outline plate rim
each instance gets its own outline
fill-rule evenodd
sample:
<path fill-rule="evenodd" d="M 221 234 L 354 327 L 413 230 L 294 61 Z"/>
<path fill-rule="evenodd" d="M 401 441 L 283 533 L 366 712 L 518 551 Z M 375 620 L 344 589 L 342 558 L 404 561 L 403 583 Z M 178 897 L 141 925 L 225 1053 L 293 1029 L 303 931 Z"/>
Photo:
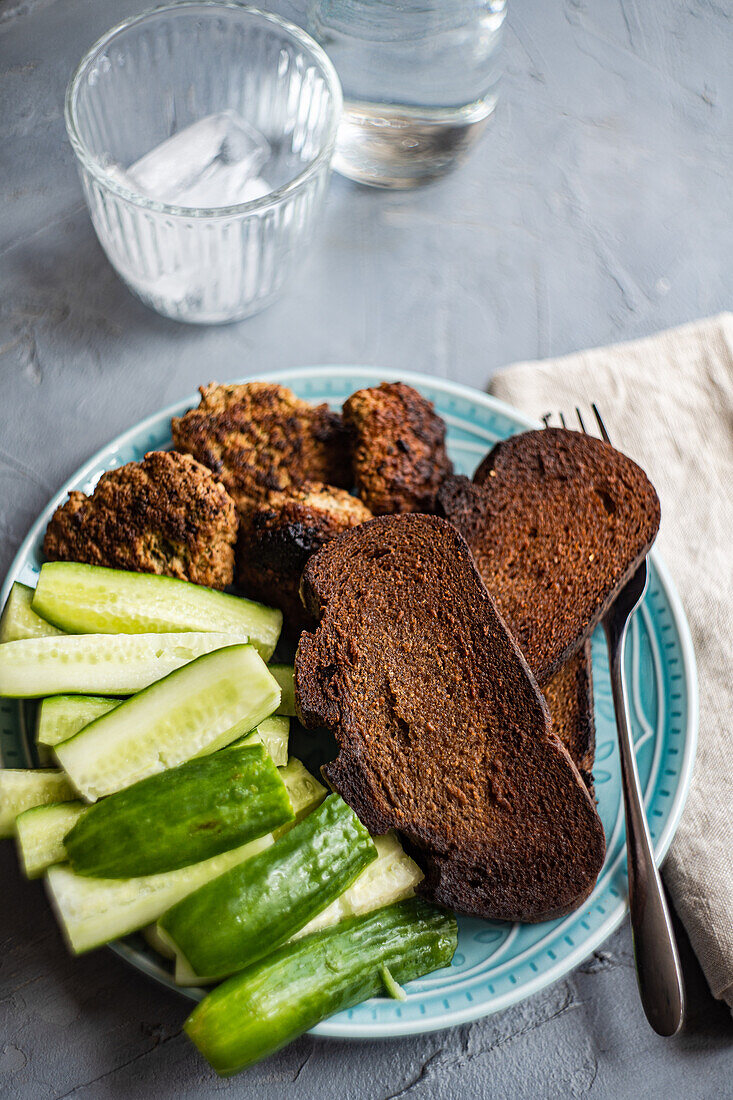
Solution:
<path fill-rule="evenodd" d="M 519 987 L 494 996 L 490 1004 L 471 1004 L 463 1008 L 445 1011 L 425 1021 L 400 1021 L 361 1023 L 356 1025 L 334 1024 L 327 1018 L 310 1031 L 316 1036 L 351 1040 L 402 1037 L 429 1033 L 484 1018 L 520 1002 L 553 984 L 593 953 L 619 926 L 628 912 L 628 899 L 621 895 L 613 909 L 595 931 L 566 956 Z M 667 821 L 654 848 L 655 862 L 660 866 L 668 851 L 680 821 L 689 793 L 697 748 L 699 721 L 699 689 L 696 659 L 689 625 L 680 596 L 670 572 L 658 550 L 652 549 L 650 556 L 668 600 L 678 634 L 688 700 L 684 750 L 679 779 Z M 233 385 L 254 381 L 284 382 L 317 374 L 325 378 L 354 373 L 381 381 L 404 381 L 418 388 L 423 385 L 499 413 L 526 429 L 541 428 L 540 422 L 505 402 L 475 388 L 444 378 L 419 372 L 353 364 L 313 365 L 266 371 L 228 380 L 222 384 Z M 13 582 L 23 567 L 43 525 L 69 492 L 70 486 L 84 480 L 112 448 L 119 449 L 130 443 L 133 438 L 196 404 L 198 397 L 195 393 L 169 404 L 142 419 L 107 442 L 71 474 L 34 520 L 10 563 L 0 591 L 0 607 L 4 605 Z M 125 943 L 113 943 L 106 946 L 130 965 L 188 1000 L 185 993 L 173 981 L 140 966 Z"/>

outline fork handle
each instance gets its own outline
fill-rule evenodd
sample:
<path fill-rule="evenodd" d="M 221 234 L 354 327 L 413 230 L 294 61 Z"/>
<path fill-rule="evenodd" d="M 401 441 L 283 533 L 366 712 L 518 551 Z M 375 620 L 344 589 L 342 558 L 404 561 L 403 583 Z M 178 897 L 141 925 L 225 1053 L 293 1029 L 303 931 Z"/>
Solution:
<path fill-rule="evenodd" d="M 608 646 L 611 684 L 620 746 L 621 774 L 625 812 L 628 861 L 628 891 L 633 944 L 639 992 L 646 1016 L 653 1029 L 662 1036 L 672 1036 L 681 1028 L 684 1015 L 684 992 L 677 946 L 661 881 L 654 859 L 640 785 L 630 728 L 624 666 L 625 628 L 607 620 L 604 624 Z"/>

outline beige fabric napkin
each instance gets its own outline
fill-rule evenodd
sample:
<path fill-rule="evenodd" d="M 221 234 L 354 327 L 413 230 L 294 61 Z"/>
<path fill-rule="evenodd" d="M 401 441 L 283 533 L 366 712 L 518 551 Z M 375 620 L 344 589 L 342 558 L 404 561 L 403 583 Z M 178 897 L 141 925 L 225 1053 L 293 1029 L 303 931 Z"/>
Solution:
<path fill-rule="evenodd" d="M 497 374 L 490 387 L 493 394 L 535 417 L 560 408 L 567 414 L 597 403 L 614 443 L 642 465 L 659 491 L 663 520 L 657 544 L 677 584 L 691 627 L 698 665 L 700 692 L 699 747 L 688 802 L 663 870 L 676 910 L 684 923 L 714 996 L 733 1004 L 733 316 L 726 314 L 631 343 L 596 349 L 545 362 L 516 364 Z"/>

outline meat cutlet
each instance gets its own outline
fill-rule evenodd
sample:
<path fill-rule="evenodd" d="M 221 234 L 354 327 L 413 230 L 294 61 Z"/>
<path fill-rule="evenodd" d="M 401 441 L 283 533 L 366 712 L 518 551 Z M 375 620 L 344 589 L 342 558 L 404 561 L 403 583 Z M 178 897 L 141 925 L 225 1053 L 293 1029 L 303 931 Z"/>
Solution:
<path fill-rule="evenodd" d="M 169 576 L 220 589 L 232 583 L 238 519 L 234 502 L 208 469 L 188 455 L 157 451 L 148 453 L 141 462 L 132 462 L 103 474 L 91 496 L 72 490 L 67 501 L 56 510 L 46 530 L 43 550 L 49 560 L 73 561 L 114 568 Z"/>
<path fill-rule="evenodd" d="M 310 557 L 329 541 L 344 531 L 371 518 L 371 513 L 359 500 L 344 490 L 317 483 L 308 483 L 287 493 L 273 493 L 267 502 L 249 508 L 241 515 L 236 557 L 237 581 L 244 594 L 283 611 L 285 629 L 291 634 L 298 633 L 312 622 L 307 615 L 299 595 L 300 578 L 306 563 Z"/>
<path fill-rule="evenodd" d="M 453 471 L 445 447 L 445 423 L 435 412 L 432 404 L 406 383 L 386 383 L 357 391 L 343 405 L 343 418 L 352 435 L 354 477 L 360 498 L 375 515 L 402 512 L 434 512 L 436 495 L 444 478 Z"/>
<path fill-rule="evenodd" d="M 340 415 L 330 410 L 326 404 L 314 406 L 298 398 L 286 387 L 264 381 L 233 385 L 211 384 L 200 389 L 201 401 L 197 408 L 172 421 L 172 431 L 175 449 L 191 454 L 215 473 L 242 511 L 252 504 L 266 501 L 272 492 L 284 492 L 307 481 L 315 481 L 349 489 L 352 482 L 349 439 Z"/>

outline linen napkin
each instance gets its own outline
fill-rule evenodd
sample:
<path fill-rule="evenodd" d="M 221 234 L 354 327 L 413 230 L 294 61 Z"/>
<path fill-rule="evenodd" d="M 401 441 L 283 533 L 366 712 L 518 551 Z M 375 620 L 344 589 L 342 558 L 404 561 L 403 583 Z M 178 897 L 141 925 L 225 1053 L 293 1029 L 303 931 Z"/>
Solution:
<path fill-rule="evenodd" d="M 657 543 L 677 585 L 690 623 L 698 666 L 700 694 L 699 742 L 690 795 L 664 867 L 664 879 L 715 997 L 733 1004 L 733 315 L 726 314 L 630 343 L 596 349 L 544 362 L 516 364 L 499 373 L 491 382 L 491 393 L 537 418 L 553 410 L 572 414 L 577 404 L 583 412 L 595 400 L 614 443 L 643 467 L 658 490 L 663 515 Z"/>

